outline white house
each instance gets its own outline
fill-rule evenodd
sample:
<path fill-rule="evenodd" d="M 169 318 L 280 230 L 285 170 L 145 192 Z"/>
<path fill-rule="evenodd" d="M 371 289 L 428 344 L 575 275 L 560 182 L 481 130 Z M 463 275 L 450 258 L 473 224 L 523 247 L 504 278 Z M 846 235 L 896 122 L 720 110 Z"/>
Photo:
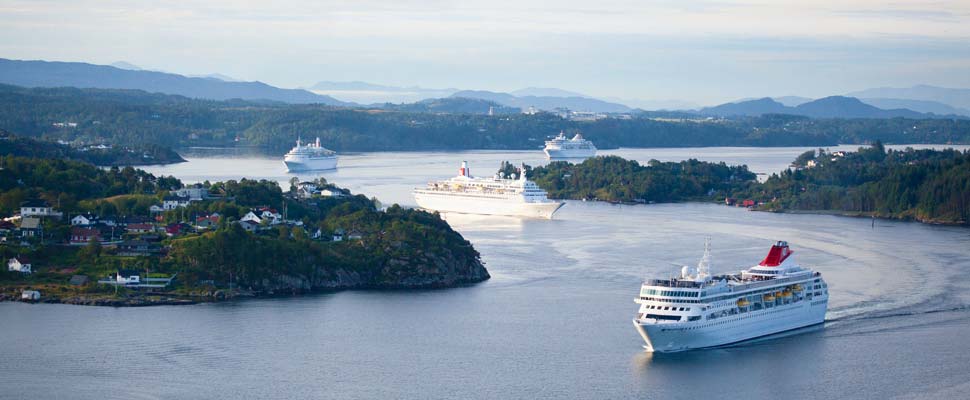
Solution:
<path fill-rule="evenodd" d="M 320 195 L 324 197 L 342 197 L 346 196 L 344 193 L 338 190 L 336 190 L 324 189 L 320 191 Z"/>
<path fill-rule="evenodd" d="M 189 197 L 178 196 L 177 195 L 173 196 L 167 196 L 163 198 L 163 203 L 162 208 L 165 210 L 173 210 L 179 208 L 188 206 L 190 201 Z"/>
<path fill-rule="evenodd" d="M 155 214 L 161 213 L 165 211 L 165 210 L 162 206 L 158 205 L 153 205 L 149 207 L 149 209 L 150 213 Z"/>
<path fill-rule="evenodd" d="M 21 298 L 22 300 L 35 301 L 39 300 L 41 296 L 39 291 L 33 290 L 24 290 L 23 289 Z"/>
<path fill-rule="evenodd" d="M 73 226 L 89 226 L 93 224 L 97 221 L 97 218 L 92 215 L 77 215 L 71 219 L 70 224 Z"/>
<path fill-rule="evenodd" d="M 30 200 L 21 204 L 21 210 L 20 215 L 23 217 L 31 216 L 46 217 L 61 217 L 62 213 L 56 211 L 48 204 L 44 201 L 40 200 Z"/>
<path fill-rule="evenodd" d="M 250 221 L 255 223 L 258 224 L 261 222 L 261 218 L 252 211 L 250 211 L 244 216 L 240 219 L 240 222 Z"/>
<path fill-rule="evenodd" d="M 191 201 L 200 201 L 209 198 L 209 194 L 208 189 L 204 188 L 201 184 L 196 184 L 191 186 L 180 189 L 173 192 L 174 195 L 180 197 L 187 197 Z"/>
<path fill-rule="evenodd" d="M 122 284 L 140 284 L 140 272 L 133 270 L 119 270 L 116 276 L 117 283 Z"/>
<path fill-rule="evenodd" d="M 18 256 L 8 260 L 8 271 L 12 271 L 19 272 L 26 274 L 32 273 L 32 264 L 27 259 L 22 256 Z"/>
<path fill-rule="evenodd" d="M 261 219 L 269 219 L 270 224 L 278 224 L 282 222 L 283 218 L 281 214 L 274 209 L 264 207 L 259 209 L 259 215 Z"/>

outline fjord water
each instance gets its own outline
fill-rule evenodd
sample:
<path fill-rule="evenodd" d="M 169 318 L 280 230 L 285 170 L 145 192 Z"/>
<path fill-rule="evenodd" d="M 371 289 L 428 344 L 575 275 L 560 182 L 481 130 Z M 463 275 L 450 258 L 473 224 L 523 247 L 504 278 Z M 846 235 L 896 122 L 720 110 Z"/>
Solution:
<path fill-rule="evenodd" d="M 0 303 L 0 398 L 626 398 L 689 399 L 722 398 L 962 398 L 970 388 L 970 311 L 970 229 L 898 222 L 819 215 L 761 213 L 711 204 L 616 205 L 570 201 L 551 221 L 457 215 L 445 216 L 481 253 L 493 279 L 469 287 L 422 291 L 353 291 L 186 306 L 116 308 Z M 714 272 L 733 271 L 760 260 L 773 240 L 789 240 L 800 263 L 822 271 L 830 285 L 831 300 L 826 325 L 779 337 L 714 349 L 672 354 L 646 354 L 631 321 L 638 307 L 633 302 L 643 278 L 674 275 L 701 255 L 705 234 L 713 237 Z M 469 160 L 473 174 L 491 174 L 502 160 L 541 163 L 539 152 L 470 152 L 462 153 L 370 153 L 341 156 L 339 170 L 319 174 L 333 182 L 389 203 L 413 204 L 408 190 L 432 178 L 452 176 L 460 160 Z M 188 163 L 149 168 L 153 173 L 173 174 L 187 182 L 249 177 L 288 181 L 279 158 L 200 151 L 187 154 Z M 627 158 L 677 160 L 691 157 L 749 164 L 755 172 L 777 172 L 804 149 L 712 149 L 616 150 Z"/>

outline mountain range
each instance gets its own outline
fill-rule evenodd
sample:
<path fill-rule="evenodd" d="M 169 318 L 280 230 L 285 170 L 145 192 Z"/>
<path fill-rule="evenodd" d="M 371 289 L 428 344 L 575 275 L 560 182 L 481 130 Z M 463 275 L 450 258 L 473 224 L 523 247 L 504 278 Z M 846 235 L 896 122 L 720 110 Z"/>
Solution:
<path fill-rule="evenodd" d="M 534 107 L 539 110 L 551 111 L 557 108 L 566 108 L 577 111 L 605 112 L 622 113 L 631 111 L 631 108 L 621 104 L 609 102 L 589 97 L 572 96 L 568 97 L 556 96 L 540 96 L 532 95 L 518 96 L 508 93 L 474 90 L 463 90 L 453 94 L 449 97 L 457 97 L 481 99 L 491 101 L 505 106 L 518 108 L 524 110 Z"/>
<path fill-rule="evenodd" d="M 347 106 L 352 104 L 340 101 L 328 96 L 320 95 L 301 89 L 284 89 L 271 86 L 261 82 L 229 82 L 219 79 L 186 76 L 154 71 L 126 69 L 111 66 L 72 62 L 27 61 L 0 59 L 0 83 L 29 87 L 66 87 L 120 89 L 137 89 L 150 92 L 179 95 L 195 98 L 217 100 L 239 99 L 252 100 L 264 100 L 288 103 L 315 103 L 338 106 Z M 135 67 L 126 63 L 125 67 Z"/>
<path fill-rule="evenodd" d="M 914 118 L 928 118 L 953 117 L 952 113 L 948 115 L 926 114 L 904 108 L 884 109 L 866 103 L 854 97 L 838 96 L 831 96 L 802 103 L 792 107 L 770 98 L 764 98 L 723 104 L 718 106 L 703 108 L 697 112 L 704 115 L 723 116 L 759 116 L 765 114 L 782 114 L 801 115 L 816 118 L 893 118 L 897 117 Z"/>

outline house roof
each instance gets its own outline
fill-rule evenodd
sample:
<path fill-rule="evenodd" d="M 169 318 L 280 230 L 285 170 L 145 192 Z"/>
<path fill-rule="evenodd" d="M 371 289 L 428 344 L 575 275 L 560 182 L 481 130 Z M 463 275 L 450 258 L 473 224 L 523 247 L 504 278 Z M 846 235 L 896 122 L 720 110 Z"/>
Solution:
<path fill-rule="evenodd" d="M 20 229 L 36 229 L 40 227 L 40 219 L 35 217 L 24 217 L 21 222 Z"/>
<path fill-rule="evenodd" d="M 101 232 L 99 229 L 93 228 L 73 227 L 71 230 L 71 236 L 100 236 Z"/>
<path fill-rule="evenodd" d="M 128 224 L 126 228 L 134 230 L 136 229 L 141 230 L 150 230 L 154 228 L 155 227 L 151 224 L 145 223 L 131 223 L 133 224 Z"/>
<path fill-rule="evenodd" d="M 31 264 L 30 260 L 26 256 L 20 255 L 13 257 L 9 261 L 16 260 L 22 264 Z"/>
<path fill-rule="evenodd" d="M 141 275 L 140 271 L 136 270 L 124 269 L 120 269 L 122 270 L 118 270 L 118 274 L 123 277 L 137 276 Z"/>
<path fill-rule="evenodd" d="M 38 199 L 31 199 L 21 203 L 21 207 L 50 207 L 48 203 L 46 201 Z"/>
<path fill-rule="evenodd" d="M 187 196 L 170 195 L 163 197 L 163 201 L 183 201 L 187 202 L 191 199 Z"/>
<path fill-rule="evenodd" d="M 73 285 L 82 285 L 88 282 L 88 277 L 85 275 L 73 275 L 70 280 L 69 283 Z"/>

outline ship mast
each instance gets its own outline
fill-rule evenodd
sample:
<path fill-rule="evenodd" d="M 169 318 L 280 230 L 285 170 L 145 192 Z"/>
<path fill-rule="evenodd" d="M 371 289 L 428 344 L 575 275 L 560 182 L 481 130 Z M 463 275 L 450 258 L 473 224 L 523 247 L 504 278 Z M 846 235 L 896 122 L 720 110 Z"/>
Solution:
<path fill-rule="evenodd" d="M 697 266 L 697 273 L 696 280 L 701 281 L 706 280 L 710 275 L 710 268 L 712 259 L 711 250 L 711 237 L 709 236 L 705 238 L 705 250 L 703 255 Z"/>

